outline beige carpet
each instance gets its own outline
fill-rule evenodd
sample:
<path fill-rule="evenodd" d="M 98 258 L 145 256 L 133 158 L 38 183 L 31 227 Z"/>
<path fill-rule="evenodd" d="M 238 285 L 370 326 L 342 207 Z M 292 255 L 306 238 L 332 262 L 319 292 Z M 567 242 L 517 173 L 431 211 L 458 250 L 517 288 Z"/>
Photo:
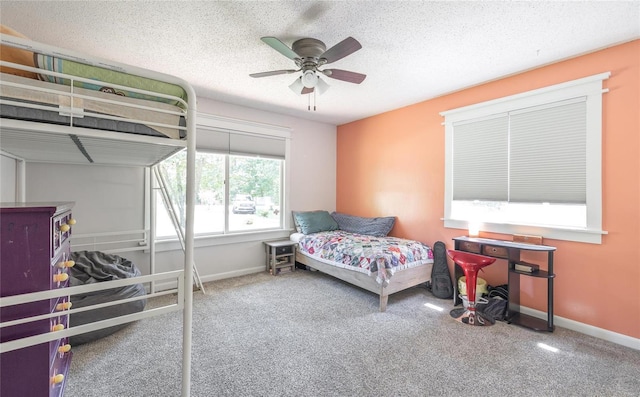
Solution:
<path fill-rule="evenodd" d="M 501 322 L 492 327 L 471 327 L 456 322 L 448 315 L 452 302 L 435 298 L 421 286 L 390 296 L 387 312 L 379 314 L 377 296 L 317 272 L 299 271 L 275 277 L 262 273 L 205 284 L 207 295 L 196 292 L 194 298 L 191 396 L 206 397 L 229 396 L 478 396 L 496 395 L 523 396 L 639 396 L 640 352 L 561 328 L 552 333 L 539 333 Z M 150 396 L 179 396 L 181 388 L 181 312 L 137 322 L 115 334 L 92 343 L 75 347 L 65 397 Z M 560 349 L 555 353 L 537 347 L 540 342 Z M 427 303 L 444 308 L 441 312 L 428 307 Z"/>

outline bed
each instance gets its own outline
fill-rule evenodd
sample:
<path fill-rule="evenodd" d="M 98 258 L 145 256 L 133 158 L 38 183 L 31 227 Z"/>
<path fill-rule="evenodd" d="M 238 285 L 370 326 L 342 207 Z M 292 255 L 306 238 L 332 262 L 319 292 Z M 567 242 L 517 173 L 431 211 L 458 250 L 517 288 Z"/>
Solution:
<path fill-rule="evenodd" d="M 145 100 L 118 94 L 114 89 L 100 85 L 91 89 L 74 86 L 73 103 L 70 99 L 71 86 L 67 85 L 37 80 L 9 74 L 2 74 L 4 84 L 0 88 L 0 98 L 4 99 L 0 111 L 0 117 L 7 118 L 43 122 L 61 125 L 72 124 L 80 127 L 178 139 L 184 138 L 185 121 L 181 107 L 159 101 Z M 139 120 L 146 123 L 131 122 L 130 120 Z M 120 97 L 114 100 L 114 94 Z M 47 78 L 44 73 L 40 78 Z"/>
<path fill-rule="evenodd" d="M 291 240 L 297 243 L 296 262 L 322 272 L 379 295 L 379 311 L 386 311 L 389 295 L 430 281 L 433 262 L 433 252 L 429 246 L 418 241 L 387 236 L 395 221 L 395 217 L 367 218 L 327 211 L 292 212 L 297 232 L 291 235 Z"/>
<path fill-rule="evenodd" d="M 1 134 L 3 153 L 33 161 L 55 161 L 80 164 L 85 163 L 135 165 L 153 165 L 186 148 L 188 95 L 178 79 L 156 73 L 143 77 L 140 70 L 100 60 L 90 60 L 78 54 L 53 50 L 42 44 L 30 42 L 19 37 L 3 35 L 0 95 L 0 116 L 4 122 Z M 34 141 L 47 142 L 49 146 L 44 152 L 32 145 Z M 127 145 L 119 145 L 113 141 L 128 141 Z M 52 158 L 51 149 L 59 155 Z"/>
<path fill-rule="evenodd" d="M 149 285 L 159 281 L 176 283 L 177 289 L 148 294 L 147 298 L 169 294 L 176 296 L 175 303 L 100 321 L 91 322 L 52 333 L 35 335 L 0 344 L 0 352 L 4 353 L 66 337 L 71 337 L 178 310 L 183 312 L 182 396 L 189 396 L 191 360 L 191 317 L 193 269 L 193 228 L 195 192 L 195 135 L 196 95 L 190 84 L 180 78 L 83 54 L 70 50 L 32 41 L 1 25 L 0 74 L 0 150 L 3 157 L 16 160 L 16 202 L 26 202 L 25 182 L 25 161 L 89 165 L 94 164 L 135 166 L 152 168 L 177 152 L 187 150 L 186 223 L 184 234 L 184 265 L 182 270 L 153 274 L 140 276 L 123 279 L 4 297 L 0 303 L 3 308 L 41 300 L 90 293 L 140 284 Z M 86 313 L 87 307 L 71 308 L 70 315 Z M 150 256 L 153 261 L 154 243 L 146 240 Z M 34 319 L 26 317 L 11 323 L 28 323 Z M 115 301 L 100 307 L 127 303 Z M 129 302 L 139 297 L 127 298 Z M 47 314 L 38 317 L 53 317 Z"/>

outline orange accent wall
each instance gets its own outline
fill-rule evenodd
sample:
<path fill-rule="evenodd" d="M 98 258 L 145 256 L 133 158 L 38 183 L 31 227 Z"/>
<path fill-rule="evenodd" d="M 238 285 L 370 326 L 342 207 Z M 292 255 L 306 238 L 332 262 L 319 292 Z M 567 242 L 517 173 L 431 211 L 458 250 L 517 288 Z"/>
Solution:
<path fill-rule="evenodd" d="M 442 218 L 444 214 L 444 127 L 439 112 L 527 91 L 608 71 L 612 74 L 603 84 L 610 91 L 603 95 L 603 229 L 608 231 L 600 245 L 545 239 L 545 243 L 557 247 L 554 266 L 556 275 L 554 292 L 555 315 L 636 338 L 640 337 L 640 39 L 567 60 L 340 126 L 337 135 L 337 211 L 362 216 L 397 216 L 392 235 L 420 240 L 431 245 L 439 240 L 453 248 L 452 238 L 466 234 L 465 230 L 444 228 Z M 521 300 L 523 305 L 546 311 L 546 281 L 524 277 L 521 281 Z M 481 275 L 492 285 L 507 283 L 506 261 L 498 261 Z M 510 239 L 509 235 L 481 233 L 483 237 Z M 545 260 L 531 256 L 526 259 Z"/>

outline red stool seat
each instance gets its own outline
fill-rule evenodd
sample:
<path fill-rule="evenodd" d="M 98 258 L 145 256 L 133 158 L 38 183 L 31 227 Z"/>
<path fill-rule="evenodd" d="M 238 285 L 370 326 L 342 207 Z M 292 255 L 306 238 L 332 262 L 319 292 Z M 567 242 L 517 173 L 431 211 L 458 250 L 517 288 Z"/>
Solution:
<path fill-rule="evenodd" d="M 465 275 L 468 304 L 468 308 L 458 308 L 451 310 L 450 315 L 460 322 L 471 325 L 480 326 L 493 325 L 496 321 L 490 316 L 486 315 L 481 311 L 476 310 L 476 294 L 477 274 L 480 269 L 494 263 L 496 258 L 486 256 L 463 251 L 451 250 L 447 250 L 447 254 L 455 263 L 461 267 Z"/>

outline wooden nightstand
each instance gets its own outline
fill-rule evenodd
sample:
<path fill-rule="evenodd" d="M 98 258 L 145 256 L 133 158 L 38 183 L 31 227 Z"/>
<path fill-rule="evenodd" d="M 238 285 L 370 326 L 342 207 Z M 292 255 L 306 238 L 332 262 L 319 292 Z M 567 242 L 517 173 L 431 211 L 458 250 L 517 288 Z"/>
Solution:
<path fill-rule="evenodd" d="M 276 276 L 281 269 L 290 267 L 291 271 L 295 271 L 295 251 L 297 243 L 290 240 L 278 240 L 276 241 L 268 241 L 264 242 L 266 249 L 266 269 L 271 272 L 272 275 Z"/>

